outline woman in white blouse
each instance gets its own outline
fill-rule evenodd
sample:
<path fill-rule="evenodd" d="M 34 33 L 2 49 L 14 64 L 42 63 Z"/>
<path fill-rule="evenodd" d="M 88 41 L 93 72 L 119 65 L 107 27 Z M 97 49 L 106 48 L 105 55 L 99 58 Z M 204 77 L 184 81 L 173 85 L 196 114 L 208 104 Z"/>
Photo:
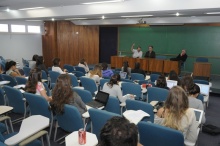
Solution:
<path fill-rule="evenodd" d="M 81 59 L 78 65 L 80 67 L 84 68 L 86 73 L 90 72 L 89 71 L 89 68 L 85 60 L 86 59 Z"/>
<path fill-rule="evenodd" d="M 54 58 L 53 60 L 53 64 L 52 71 L 55 71 L 61 74 L 65 74 L 67 71 L 65 68 L 63 72 L 62 69 L 58 66 L 60 66 L 60 58 Z"/>

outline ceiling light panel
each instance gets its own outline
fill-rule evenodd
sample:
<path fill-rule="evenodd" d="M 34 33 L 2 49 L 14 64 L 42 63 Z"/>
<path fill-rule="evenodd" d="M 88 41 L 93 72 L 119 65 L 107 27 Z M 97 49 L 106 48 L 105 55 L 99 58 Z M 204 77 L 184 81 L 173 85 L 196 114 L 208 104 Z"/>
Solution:
<path fill-rule="evenodd" d="M 23 8 L 18 10 L 28 10 L 41 9 L 45 7 L 33 7 L 31 8 Z"/>
<path fill-rule="evenodd" d="M 125 0 L 110 0 L 106 1 L 98 1 L 94 2 L 82 3 L 83 4 L 95 4 L 108 3 L 119 2 L 123 2 Z"/>
<path fill-rule="evenodd" d="M 126 18 L 141 17 L 150 17 L 154 15 L 132 15 L 130 16 L 120 16 Z"/>

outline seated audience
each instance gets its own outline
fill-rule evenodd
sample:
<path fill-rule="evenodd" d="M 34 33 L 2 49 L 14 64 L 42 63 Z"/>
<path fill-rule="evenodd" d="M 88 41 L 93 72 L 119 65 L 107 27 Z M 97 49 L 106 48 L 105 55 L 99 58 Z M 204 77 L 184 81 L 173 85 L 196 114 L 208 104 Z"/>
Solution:
<path fill-rule="evenodd" d="M 60 58 L 54 58 L 53 60 L 53 64 L 52 71 L 55 71 L 60 73 L 61 74 L 65 74 L 67 71 L 65 68 L 63 72 L 62 69 L 58 66 L 60 66 Z"/>
<path fill-rule="evenodd" d="M 34 56 L 33 54 L 32 60 L 29 61 L 29 68 L 33 69 L 34 68 L 36 67 L 36 63 L 38 56 L 36 53 Z"/>
<path fill-rule="evenodd" d="M 113 75 L 108 83 L 105 83 L 102 90 L 105 92 L 109 93 L 110 96 L 113 96 L 118 98 L 121 103 L 126 102 L 124 101 L 128 98 L 127 97 L 123 97 L 122 95 L 122 91 L 120 86 L 118 84 L 118 79 L 117 75 Z"/>
<path fill-rule="evenodd" d="M 122 65 L 121 71 L 126 72 L 129 77 L 131 76 L 131 68 L 129 66 L 128 61 L 124 61 L 126 62 L 123 62 L 123 67 Z"/>
<path fill-rule="evenodd" d="M 177 74 L 174 70 L 171 70 L 168 77 L 168 80 L 172 80 L 177 81 L 177 85 L 180 86 L 181 84 L 180 80 Z"/>
<path fill-rule="evenodd" d="M 145 74 L 146 75 L 144 70 L 140 69 L 140 63 L 138 62 L 135 63 L 135 68 L 131 70 L 131 73 L 139 73 L 144 75 L 145 78 Z"/>
<path fill-rule="evenodd" d="M 16 67 L 16 62 L 14 61 L 8 61 L 10 62 L 6 62 L 5 68 L 6 74 L 11 76 L 14 77 L 18 76 L 22 76 L 19 71 Z"/>
<path fill-rule="evenodd" d="M 198 109 L 204 111 L 204 106 L 201 100 L 197 99 L 197 98 L 200 93 L 200 87 L 196 84 L 194 84 L 193 89 L 189 91 L 189 98 L 188 96 L 189 102 L 189 107 L 192 108 Z M 206 120 L 205 115 L 205 114 L 204 112 L 202 119 L 202 124 L 204 124 Z"/>
<path fill-rule="evenodd" d="M 67 104 L 75 106 L 79 111 L 82 114 L 86 112 L 87 110 L 85 103 L 83 102 L 81 98 L 77 93 L 72 90 L 71 85 L 71 80 L 69 75 L 65 74 L 61 74 L 58 78 L 55 86 L 52 93 L 53 100 L 52 101 L 50 104 L 53 111 L 57 114 L 63 114 L 64 110 L 64 104 Z"/>
<path fill-rule="evenodd" d="M 47 101 L 51 101 L 52 99 L 52 97 L 51 96 L 47 96 L 45 88 L 42 82 L 41 81 L 42 73 L 40 69 L 39 68 L 35 68 L 31 70 L 29 75 L 28 80 L 25 87 L 25 91 L 31 93 L 38 95 L 40 95 L 44 97 Z"/>
<path fill-rule="evenodd" d="M 38 56 L 37 60 L 36 61 L 36 67 L 40 69 L 45 71 L 48 76 L 48 71 L 44 63 L 44 61 L 43 56 Z"/>
<path fill-rule="evenodd" d="M 86 59 L 81 59 L 78 65 L 80 67 L 84 68 L 86 73 L 90 72 L 89 71 L 89 68 L 85 60 Z"/>
<path fill-rule="evenodd" d="M 113 72 L 111 69 L 108 69 L 108 64 L 106 63 L 102 63 L 102 77 L 109 77 L 113 76 L 114 73 Z"/>
<path fill-rule="evenodd" d="M 102 76 L 101 66 L 99 65 L 95 65 L 93 69 L 94 70 L 89 71 L 89 74 L 88 72 L 87 77 L 91 78 L 92 79 L 98 84 L 100 83 L 100 80 Z"/>
<path fill-rule="evenodd" d="M 102 129 L 101 128 L 100 136 L 100 140 L 98 146 L 140 146 L 142 145 L 138 143 L 138 129 L 135 124 L 131 123 L 126 119 L 123 117 L 114 117 L 110 119 L 109 119 Z"/>
<path fill-rule="evenodd" d="M 163 88 L 169 90 L 169 88 L 167 86 L 166 78 L 164 76 L 160 75 L 157 80 L 156 83 L 156 87 Z"/>
<path fill-rule="evenodd" d="M 164 107 L 160 108 L 155 116 L 154 122 L 155 124 L 159 124 L 173 129 L 178 130 L 183 133 L 184 137 L 184 139 L 189 141 L 192 142 L 196 142 L 197 138 L 197 131 L 198 125 L 196 121 L 195 113 L 194 113 L 193 109 L 189 108 L 189 104 L 187 95 L 184 90 L 180 87 L 178 86 L 174 86 L 170 91 L 166 101 Z"/>

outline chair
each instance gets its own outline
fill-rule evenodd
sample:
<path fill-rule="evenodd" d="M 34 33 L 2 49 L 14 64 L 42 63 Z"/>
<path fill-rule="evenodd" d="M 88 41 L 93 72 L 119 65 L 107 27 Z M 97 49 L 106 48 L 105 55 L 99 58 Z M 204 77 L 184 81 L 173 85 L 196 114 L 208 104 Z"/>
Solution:
<path fill-rule="evenodd" d="M 155 82 L 152 82 L 148 80 L 141 80 L 137 83 L 139 83 L 139 85 L 146 84 L 150 84 L 154 87 L 155 86 Z"/>
<path fill-rule="evenodd" d="M 139 134 L 140 138 L 140 143 L 145 146 L 184 146 L 184 139 L 183 134 L 179 131 L 166 127 L 159 125 L 147 122 L 139 122 L 138 125 Z"/>
<path fill-rule="evenodd" d="M 48 86 L 48 83 L 47 85 L 44 81 L 43 84 L 45 88 L 47 96 L 51 96 L 51 91 Z"/>
<path fill-rule="evenodd" d="M 141 86 L 137 84 L 132 83 L 128 83 L 127 81 L 127 83 L 123 82 L 122 85 L 122 89 L 123 95 L 130 94 L 136 95 L 135 99 L 140 100 L 143 96 L 141 90 Z"/>
<path fill-rule="evenodd" d="M 85 90 L 86 90 L 90 91 L 92 95 L 95 95 L 96 90 L 97 92 L 97 87 L 95 81 L 93 79 L 86 77 L 81 77 L 79 78 L 81 82 L 81 83 Z"/>
<path fill-rule="evenodd" d="M 78 71 L 76 71 L 71 72 L 75 74 L 74 75 L 78 78 L 86 75 L 82 72 Z"/>
<path fill-rule="evenodd" d="M 151 82 L 155 82 L 158 78 L 160 75 L 158 74 L 151 74 L 150 77 Z"/>
<path fill-rule="evenodd" d="M 203 104 L 204 102 L 204 96 L 201 94 L 199 94 L 197 98 L 202 101 Z"/>
<path fill-rule="evenodd" d="M 145 80 L 145 78 L 143 74 L 135 73 L 131 73 L 131 80 L 134 80 L 132 81 L 137 80 Z"/>
<path fill-rule="evenodd" d="M 111 80 L 107 79 L 101 79 L 100 82 L 100 90 L 102 90 L 105 83 L 109 82 Z"/>
<path fill-rule="evenodd" d="M 76 71 L 79 71 L 83 73 L 86 74 L 86 72 L 84 68 L 83 67 L 75 66 L 74 67 Z"/>
<path fill-rule="evenodd" d="M 208 58 L 201 57 L 197 57 L 199 58 L 196 58 L 196 62 L 208 62 Z"/>
<path fill-rule="evenodd" d="M 74 67 L 73 66 L 68 64 L 64 64 L 64 69 L 68 70 L 68 72 L 72 72 L 75 71 Z"/>
<path fill-rule="evenodd" d="M 29 105 L 31 115 L 41 115 L 50 119 L 50 125 L 49 136 L 50 138 L 53 124 L 53 114 L 51 110 L 50 111 L 50 106 L 44 97 L 30 93 L 26 93 L 25 91 L 24 95 Z"/>
<path fill-rule="evenodd" d="M 6 85 L 13 87 L 17 85 L 17 83 L 15 79 L 15 78 L 12 77 L 12 76 L 4 74 L 2 74 L 2 76 L 3 80 L 8 81 L 10 81 L 10 83 Z"/>
<path fill-rule="evenodd" d="M 158 55 L 157 54 L 156 59 L 162 60 L 166 60 L 168 58 L 166 56 Z"/>
<path fill-rule="evenodd" d="M 15 76 L 15 80 L 16 80 L 18 85 L 24 84 L 25 85 L 27 83 L 28 79 L 25 79 L 27 78 L 17 76 L 16 78 Z"/>
<path fill-rule="evenodd" d="M 2 116 L 1 114 L 0 118 L 0 133 L 4 133 L 7 129 L 7 133 L 9 134 L 9 130 L 7 124 L 7 120 L 9 122 L 10 126 L 12 132 L 14 132 L 13 126 L 11 120 L 12 119 L 8 116 Z M 1 123 L 2 122 L 4 121 L 5 124 Z"/>
<path fill-rule="evenodd" d="M 57 78 L 59 77 L 60 73 L 59 73 L 55 71 L 48 71 L 50 76 L 50 83 L 56 83 Z"/>
<path fill-rule="evenodd" d="M 78 110 L 75 106 L 69 105 L 65 104 L 67 105 L 64 105 L 64 113 L 62 114 L 57 114 L 56 117 L 57 120 L 55 126 L 54 141 L 57 141 L 63 138 L 64 137 L 62 137 L 57 140 L 56 139 L 58 125 L 60 125 L 58 126 L 67 132 L 70 133 L 74 131 L 78 131 L 79 129 L 84 128 L 83 120 L 82 119 L 81 115 Z"/>
<path fill-rule="evenodd" d="M 143 119 L 141 120 L 144 121 L 149 121 L 153 123 L 154 123 L 154 117 L 153 106 L 151 104 L 141 101 L 127 99 L 126 102 L 126 109 L 129 110 L 141 110 L 149 114 L 150 116 L 151 117 L 146 117 Z"/>
<path fill-rule="evenodd" d="M 121 79 L 122 82 L 126 82 L 135 83 L 131 80 L 129 79 Z"/>
<path fill-rule="evenodd" d="M 6 105 L 6 102 L 4 90 L 1 88 L 0 89 L 0 105 Z"/>
<path fill-rule="evenodd" d="M 107 120 L 108 120 L 115 116 L 121 116 L 118 114 L 113 113 L 106 111 L 92 108 L 90 110 L 89 108 L 89 113 L 92 124 L 92 133 L 94 133 L 97 137 L 99 140 L 100 132 L 101 130 L 104 125 L 106 124 Z"/>
<path fill-rule="evenodd" d="M 87 103 L 93 100 L 93 98 L 91 92 L 86 90 L 75 88 L 73 88 L 73 92 L 74 90 L 81 98 L 84 103 Z"/>
<path fill-rule="evenodd" d="M 31 70 L 31 68 L 24 66 L 23 68 L 25 76 L 29 76 L 29 74 Z"/>
<path fill-rule="evenodd" d="M 209 82 L 205 80 L 201 80 L 196 79 L 192 80 L 195 82 L 194 83 L 202 84 L 209 85 Z"/>
<path fill-rule="evenodd" d="M 69 75 L 71 79 L 72 87 L 80 86 L 79 85 L 79 84 L 76 76 L 72 74 L 69 74 Z"/>
<path fill-rule="evenodd" d="M 155 87 L 148 87 L 147 90 L 147 94 L 148 100 L 147 100 L 149 104 L 151 101 L 165 101 L 167 98 L 169 91 L 166 89 Z"/>
<path fill-rule="evenodd" d="M 8 100 L 8 105 L 12 107 L 13 107 L 13 108 L 12 112 L 20 114 L 23 114 L 23 117 L 15 120 L 12 122 L 19 122 L 19 121 L 24 119 L 26 116 L 27 111 L 26 106 L 26 102 L 25 98 L 24 98 L 22 93 L 17 89 L 13 88 L 9 86 L 4 86 L 4 90 L 7 98 Z"/>
<path fill-rule="evenodd" d="M 48 80 L 48 78 L 47 73 L 43 70 L 41 70 L 42 74 L 42 79 L 47 80 Z"/>
<path fill-rule="evenodd" d="M 108 102 L 107 103 L 104 109 L 109 112 L 115 113 L 121 115 L 121 110 L 120 103 L 118 98 L 113 96 L 109 96 Z"/>

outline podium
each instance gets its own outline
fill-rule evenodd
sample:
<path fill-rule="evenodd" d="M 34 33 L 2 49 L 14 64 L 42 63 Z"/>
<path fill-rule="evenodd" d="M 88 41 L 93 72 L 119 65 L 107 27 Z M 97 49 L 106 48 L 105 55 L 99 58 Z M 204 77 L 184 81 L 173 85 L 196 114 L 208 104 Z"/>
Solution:
<path fill-rule="evenodd" d="M 193 76 L 207 77 L 210 78 L 211 68 L 211 63 L 205 62 L 195 62 L 194 65 L 193 72 Z"/>

